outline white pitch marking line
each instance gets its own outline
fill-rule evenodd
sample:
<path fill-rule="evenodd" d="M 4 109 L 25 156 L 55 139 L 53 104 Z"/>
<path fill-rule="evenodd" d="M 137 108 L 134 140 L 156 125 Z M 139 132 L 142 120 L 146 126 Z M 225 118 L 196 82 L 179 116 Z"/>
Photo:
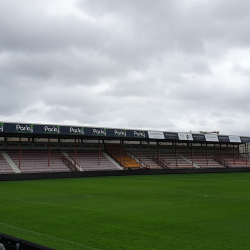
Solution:
<path fill-rule="evenodd" d="M 80 244 L 70 241 L 66 240 L 62 238 L 52 236 L 41 233 L 35 231 L 29 230 L 19 227 L 14 226 L 4 223 L 0 223 L 0 225 L 8 226 L 9 227 L 20 230 L 25 231 L 27 232 L 36 234 L 44 236 L 55 239 L 57 240 L 66 242 L 77 246 L 84 247 L 88 249 L 95 250 L 102 250 L 100 249 L 91 247 L 84 244 Z"/>
<path fill-rule="evenodd" d="M 71 217 L 75 216 L 79 216 L 83 214 L 84 213 L 78 213 L 76 214 L 63 215 L 59 216 L 54 216 L 48 217 L 47 215 L 45 220 L 44 218 L 38 219 L 31 219 L 19 220 L 11 222 L 8 223 L 12 224 L 28 221 L 43 221 L 48 219 L 61 218 Z M 88 215 L 92 213 L 95 213 L 93 212 L 87 212 L 89 213 L 85 213 L 86 216 L 86 214 Z"/>
<path fill-rule="evenodd" d="M 5 199 L 9 200 L 18 201 L 32 203 L 47 205 L 56 206 L 66 207 L 68 208 L 81 209 L 100 212 L 105 212 L 105 211 L 94 209 L 87 208 L 83 207 L 78 207 L 68 206 L 57 204 L 49 203 L 41 202 L 31 201 L 19 199 L 16 199 L 4 197 L 0 197 L 1 199 Z"/>

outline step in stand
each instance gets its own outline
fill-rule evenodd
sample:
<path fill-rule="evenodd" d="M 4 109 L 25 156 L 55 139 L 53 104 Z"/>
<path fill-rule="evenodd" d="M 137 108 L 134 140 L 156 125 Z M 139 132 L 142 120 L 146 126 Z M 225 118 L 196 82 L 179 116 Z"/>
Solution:
<path fill-rule="evenodd" d="M 21 173 L 21 172 L 20 170 L 10 157 L 6 152 L 1 152 L 1 153 L 5 159 L 11 167 L 15 173 Z"/>
<path fill-rule="evenodd" d="M 178 153 L 179 156 L 188 162 L 196 168 L 200 168 L 201 167 L 197 164 L 188 159 L 183 156 L 179 154 Z"/>
<path fill-rule="evenodd" d="M 112 162 L 115 166 L 121 170 L 125 170 L 114 160 L 105 152 L 101 152 L 108 160 Z"/>

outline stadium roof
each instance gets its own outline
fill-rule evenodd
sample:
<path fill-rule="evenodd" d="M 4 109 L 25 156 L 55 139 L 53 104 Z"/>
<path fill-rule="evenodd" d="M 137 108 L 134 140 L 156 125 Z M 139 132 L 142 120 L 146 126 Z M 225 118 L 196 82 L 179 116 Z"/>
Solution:
<path fill-rule="evenodd" d="M 117 139 L 130 140 L 141 140 L 164 141 L 196 142 L 223 143 L 250 143 L 250 136 L 223 135 L 219 135 L 211 133 L 195 133 L 179 132 L 157 131 L 150 130 L 130 129 L 111 128 L 101 127 L 77 126 L 64 125 L 42 124 L 19 123 L 5 122 L 0 122 L 0 136 L 7 137 L 7 136 L 16 137 L 33 137 L 68 138 L 106 139 L 111 140 Z"/>

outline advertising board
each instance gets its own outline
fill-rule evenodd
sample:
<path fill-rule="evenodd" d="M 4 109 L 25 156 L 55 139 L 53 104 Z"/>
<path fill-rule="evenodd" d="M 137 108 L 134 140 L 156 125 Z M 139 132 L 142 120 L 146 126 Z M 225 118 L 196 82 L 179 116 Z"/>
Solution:
<path fill-rule="evenodd" d="M 217 134 L 205 134 L 206 141 L 211 142 L 218 142 L 219 141 L 218 138 Z"/>
<path fill-rule="evenodd" d="M 184 140 L 193 141 L 193 138 L 191 133 L 178 133 L 179 140 Z"/>
<path fill-rule="evenodd" d="M 230 142 L 234 142 L 239 143 L 241 142 L 241 140 L 239 136 L 235 136 L 231 135 L 229 137 Z"/>
<path fill-rule="evenodd" d="M 155 131 L 148 131 L 149 138 L 152 139 L 164 139 L 164 135 L 163 132 Z"/>

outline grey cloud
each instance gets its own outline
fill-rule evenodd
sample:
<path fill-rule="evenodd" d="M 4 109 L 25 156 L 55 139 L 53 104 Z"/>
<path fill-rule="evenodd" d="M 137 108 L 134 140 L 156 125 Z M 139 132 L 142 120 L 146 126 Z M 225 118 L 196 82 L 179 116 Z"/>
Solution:
<path fill-rule="evenodd" d="M 127 127 L 176 131 L 203 130 L 219 130 L 228 133 L 247 133 L 250 106 L 248 101 L 249 85 L 249 66 L 241 63 L 244 53 L 249 54 L 249 42 L 248 27 L 250 22 L 248 13 L 249 5 L 248 1 L 207 1 L 203 2 L 175 1 L 124 1 L 106 0 L 98 2 L 88 0 L 71 2 L 72 10 L 55 10 L 51 14 L 49 10 L 53 1 L 44 1 L 42 5 L 31 0 L 19 1 L 0 1 L 0 90 L 1 94 L 0 105 L 5 107 L 0 113 L 0 119 L 12 121 L 48 122 L 117 127 Z M 238 50 L 243 52 L 239 54 L 230 52 Z M 67 3 L 63 0 L 59 3 Z"/>

